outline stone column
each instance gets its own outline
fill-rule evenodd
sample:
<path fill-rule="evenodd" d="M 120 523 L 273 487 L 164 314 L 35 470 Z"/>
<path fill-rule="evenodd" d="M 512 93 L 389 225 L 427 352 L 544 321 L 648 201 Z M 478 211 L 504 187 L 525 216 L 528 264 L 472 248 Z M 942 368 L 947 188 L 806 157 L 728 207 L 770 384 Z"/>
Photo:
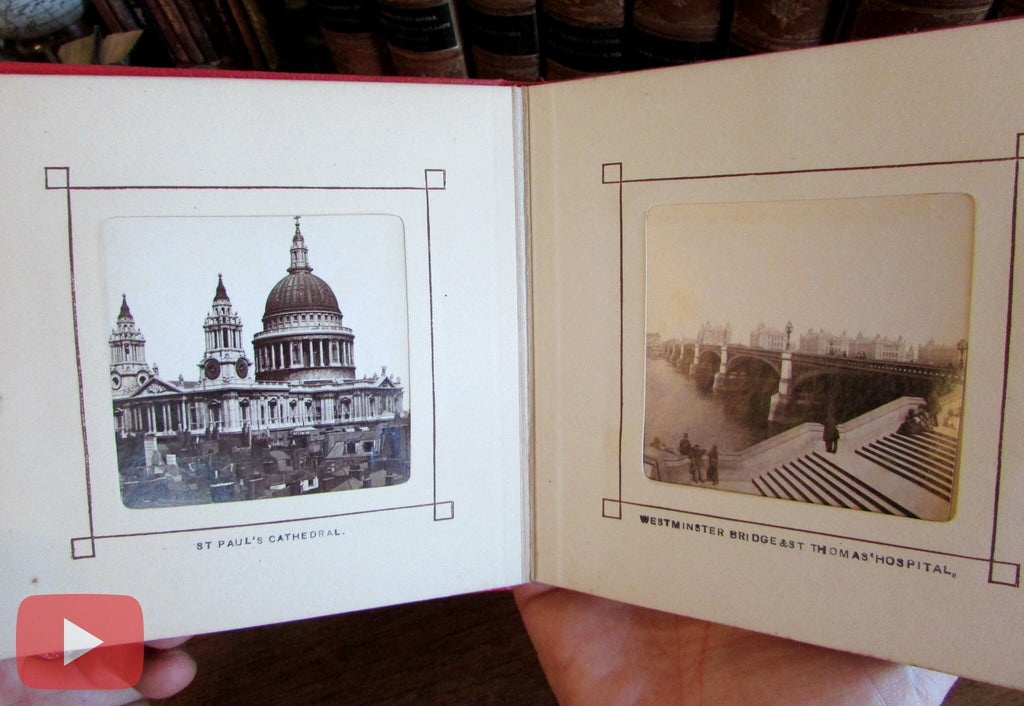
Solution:
<path fill-rule="evenodd" d="M 779 387 L 777 392 L 772 395 L 770 402 L 769 421 L 774 422 L 785 423 L 793 400 L 791 395 L 792 373 L 792 352 L 788 350 L 782 352 Z"/>
<path fill-rule="evenodd" d="M 701 347 L 697 343 L 694 347 L 693 357 L 686 373 L 688 376 L 692 376 L 696 374 L 701 354 Z"/>
<path fill-rule="evenodd" d="M 241 430 L 240 418 L 239 399 L 237 393 L 229 393 L 224 395 L 222 399 L 221 416 L 222 432 L 232 431 L 232 432 Z"/>
<path fill-rule="evenodd" d="M 718 371 L 715 372 L 712 388 L 713 394 L 717 394 L 727 387 L 727 381 L 728 345 L 724 343 L 720 350 L 720 361 Z"/>

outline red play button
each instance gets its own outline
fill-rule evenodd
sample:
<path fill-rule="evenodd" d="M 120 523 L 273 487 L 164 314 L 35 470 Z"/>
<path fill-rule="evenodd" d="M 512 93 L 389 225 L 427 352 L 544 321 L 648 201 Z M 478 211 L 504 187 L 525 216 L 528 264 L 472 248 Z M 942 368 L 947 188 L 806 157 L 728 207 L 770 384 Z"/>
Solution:
<path fill-rule="evenodd" d="M 26 686 L 45 689 L 117 689 L 135 686 L 141 675 L 144 649 L 142 642 L 144 638 L 141 606 L 134 598 L 127 596 L 98 594 L 34 595 L 22 601 L 17 618 L 17 662 L 19 677 Z"/>

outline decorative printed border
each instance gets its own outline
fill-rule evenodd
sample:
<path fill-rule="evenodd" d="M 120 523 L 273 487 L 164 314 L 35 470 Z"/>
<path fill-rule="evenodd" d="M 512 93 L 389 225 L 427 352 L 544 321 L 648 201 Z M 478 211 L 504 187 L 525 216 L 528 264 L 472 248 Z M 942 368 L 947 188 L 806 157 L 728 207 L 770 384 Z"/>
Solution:
<path fill-rule="evenodd" d="M 446 169 L 423 169 L 423 185 L 415 186 L 307 186 L 285 185 L 262 186 L 226 185 L 196 185 L 174 186 L 135 185 L 79 186 L 71 184 L 70 167 L 44 167 L 44 189 L 51 191 L 63 191 L 67 226 L 67 241 L 72 317 L 74 336 L 82 446 L 83 450 L 88 534 L 70 539 L 72 559 L 96 558 L 96 540 L 109 540 L 133 537 L 162 535 L 292 523 L 376 513 L 432 508 L 432 521 L 454 520 L 454 502 L 437 498 L 435 353 L 433 279 L 431 240 L 431 192 L 446 190 Z M 430 501 L 417 504 L 385 507 L 341 513 L 282 519 L 249 523 L 118 534 L 96 534 L 93 501 L 89 443 L 86 421 L 86 410 L 79 324 L 74 239 L 74 215 L 72 194 L 85 196 L 88 192 L 115 191 L 204 191 L 221 190 L 244 191 L 389 191 L 422 192 L 426 225 L 427 269 L 430 340 L 430 371 L 432 435 L 431 464 L 432 496 Z"/>
<path fill-rule="evenodd" d="M 1018 211 L 1018 196 L 1021 174 L 1021 163 L 1024 158 L 1024 133 L 1017 133 L 1015 156 L 952 161 L 791 170 L 771 172 L 732 173 L 649 178 L 625 178 L 622 162 L 602 163 L 601 184 L 615 185 L 618 205 L 619 267 L 619 398 L 620 402 L 618 451 L 619 455 L 616 497 L 602 499 L 602 517 L 621 521 L 623 505 L 676 513 L 711 520 L 718 520 L 813 535 L 833 539 L 856 541 L 875 545 L 973 561 L 985 562 L 988 566 L 988 583 L 1019 588 L 1021 584 L 1021 563 L 996 560 L 1001 483 L 1010 350 Z M 624 362 L 624 292 L 625 286 L 623 197 L 625 188 L 656 182 L 706 181 L 744 177 L 764 177 L 805 174 L 868 171 L 1007 162 L 1014 162 L 1014 187 L 1011 220 L 1009 275 L 1009 288 L 1006 306 L 1000 413 L 996 474 L 993 490 L 992 528 L 989 556 L 971 556 L 850 536 L 834 534 L 731 517 L 635 502 L 623 497 L 623 451 L 624 389 L 623 384 Z"/>

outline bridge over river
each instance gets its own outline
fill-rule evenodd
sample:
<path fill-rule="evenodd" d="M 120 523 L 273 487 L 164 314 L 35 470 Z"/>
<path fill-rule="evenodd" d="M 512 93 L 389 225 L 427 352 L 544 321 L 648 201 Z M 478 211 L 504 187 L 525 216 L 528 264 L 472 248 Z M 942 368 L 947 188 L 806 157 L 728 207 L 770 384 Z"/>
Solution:
<path fill-rule="evenodd" d="M 728 408 L 753 420 L 766 420 L 777 429 L 784 429 L 806 421 L 824 421 L 828 416 L 841 423 L 899 397 L 908 396 L 921 397 L 931 404 L 959 382 L 959 369 L 925 364 L 758 348 L 734 344 L 708 346 L 675 343 L 663 346 L 663 357 L 672 366 L 695 381 L 698 391 L 711 394 Z"/>
<path fill-rule="evenodd" d="M 781 499 L 933 520 L 949 519 L 955 485 L 962 386 L 947 370 L 926 366 L 813 356 L 730 346 L 725 355 L 696 357 L 684 372 L 679 356 L 649 361 L 645 429 L 645 473 L 654 480 L 712 487 L 705 469 L 691 475 L 689 459 L 677 453 L 679 437 L 684 433 L 706 450 L 714 443 L 719 452 L 718 481 L 713 487 Z M 936 418 L 909 433 L 898 431 L 909 413 L 927 405 Z M 825 450 L 823 414 L 836 413 L 840 440 L 834 454 Z M 924 395 L 898 394 L 902 389 L 925 391 Z M 754 415 L 741 405 L 755 403 Z M 662 448 L 651 446 L 656 436 Z"/>

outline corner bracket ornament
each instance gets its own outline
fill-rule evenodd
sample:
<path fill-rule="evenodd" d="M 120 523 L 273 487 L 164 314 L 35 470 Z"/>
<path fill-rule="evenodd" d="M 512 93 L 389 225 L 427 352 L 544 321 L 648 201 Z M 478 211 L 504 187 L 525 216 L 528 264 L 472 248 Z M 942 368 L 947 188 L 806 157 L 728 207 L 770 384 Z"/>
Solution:
<path fill-rule="evenodd" d="M 621 184 L 623 180 L 622 175 L 622 162 L 617 162 L 613 163 L 606 163 L 602 164 L 602 184 L 613 184 L 617 183 Z"/>

